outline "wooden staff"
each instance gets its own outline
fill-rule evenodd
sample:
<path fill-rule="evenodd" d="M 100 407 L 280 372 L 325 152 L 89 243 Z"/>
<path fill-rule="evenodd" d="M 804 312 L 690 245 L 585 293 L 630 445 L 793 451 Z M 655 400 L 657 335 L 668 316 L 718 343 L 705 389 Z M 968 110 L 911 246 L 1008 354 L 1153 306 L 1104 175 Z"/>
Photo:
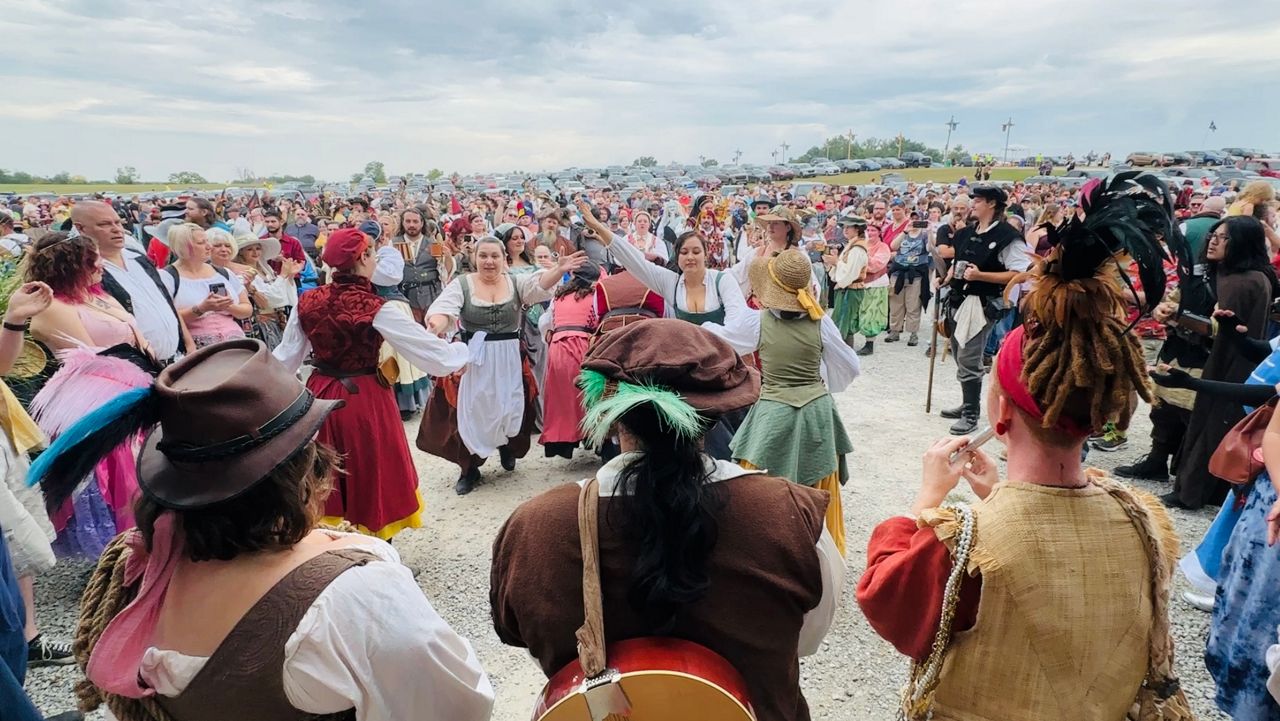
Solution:
<path fill-rule="evenodd" d="M 931 413 L 932 395 L 934 382 L 935 368 L 937 360 L 938 350 L 938 308 L 940 301 L 939 297 L 935 294 L 934 301 L 933 318 L 931 324 L 932 328 L 930 344 L 930 361 L 927 392 L 926 397 L 926 414 Z"/>

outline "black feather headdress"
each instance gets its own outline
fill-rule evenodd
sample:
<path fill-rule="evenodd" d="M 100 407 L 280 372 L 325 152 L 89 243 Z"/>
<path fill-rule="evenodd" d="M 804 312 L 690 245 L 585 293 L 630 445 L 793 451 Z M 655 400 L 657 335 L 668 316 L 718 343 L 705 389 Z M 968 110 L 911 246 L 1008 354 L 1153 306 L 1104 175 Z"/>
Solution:
<path fill-rule="evenodd" d="M 1137 171 L 1125 171 L 1104 180 L 1092 180 L 1081 189 L 1080 200 L 1084 218 L 1072 217 L 1054 233 L 1057 249 L 1050 257 L 1045 273 L 1059 276 L 1061 280 L 1068 282 L 1095 277 L 1107 262 L 1117 263 L 1126 258 L 1134 261 L 1146 298 L 1141 310 L 1148 312 L 1163 298 L 1166 282 L 1163 264 L 1168 257 L 1161 243 L 1162 239 L 1178 261 L 1180 277 L 1190 277 L 1191 261 L 1185 242 L 1173 221 L 1172 200 L 1163 182 L 1154 176 Z M 1120 276 L 1128 283 L 1127 268 L 1120 266 Z"/>

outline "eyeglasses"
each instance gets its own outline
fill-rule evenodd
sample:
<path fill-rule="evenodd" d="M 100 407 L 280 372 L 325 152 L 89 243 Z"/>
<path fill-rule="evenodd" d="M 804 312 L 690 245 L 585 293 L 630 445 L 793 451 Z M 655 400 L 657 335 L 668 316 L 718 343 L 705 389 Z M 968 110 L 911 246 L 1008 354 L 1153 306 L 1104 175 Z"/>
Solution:
<path fill-rule="evenodd" d="M 1227 233 L 1223 231 L 1219 231 L 1214 233 L 1209 236 L 1211 240 L 1226 241 L 1229 237 Z"/>

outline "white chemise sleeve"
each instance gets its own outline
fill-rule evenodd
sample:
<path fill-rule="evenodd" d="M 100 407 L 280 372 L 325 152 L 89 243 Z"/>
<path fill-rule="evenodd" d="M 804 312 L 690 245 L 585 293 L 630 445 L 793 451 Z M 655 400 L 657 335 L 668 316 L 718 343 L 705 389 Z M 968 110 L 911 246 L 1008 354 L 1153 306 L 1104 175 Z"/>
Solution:
<path fill-rule="evenodd" d="M 838 393 L 846 389 L 860 374 L 860 362 L 858 356 L 844 341 L 838 328 L 829 315 L 824 315 L 820 321 L 820 335 L 823 346 L 823 366 L 824 376 L 829 392 Z"/>
<path fill-rule="evenodd" d="M 311 344 L 300 325 L 299 312 L 291 313 L 282 336 L 282 340 L 273 352 L 273 356 L 292 372 L 297 373 L 311 350 Z"/>
<path fill-rule="evenodd" d="M 458 276 L 449 282 L 428 309 L 425 316 L 429 318 L 433 315 L 444 315 L 457 320 L 464 301 L 463 289 L 461 285 L 465 276 Z"/>
<path fill-rule="evenodd" d="M 384 305 L 374 316 L 373 325 L 386 342 L 397 352 L 407 358 L 413 366 L 430 375 L 439 376 L 448 375 L 460 369 L 468 362 L 469 354 L 466 344 L 449 342 L 435 336 L 409 317 L 397 312 L 390 305 Z"/>
<path fill-rule="evenodd" d="M 398 249 L 390 245 L 378 247 L 376 254 L 376 262 L 374 272 L 371 281 L 374 285 L 385 286 L 397 285 L 402 282 L 405 264 L 404 258 Z"/>
<path fill-rule="evenodd" d="M 819 558 L 823 588 L 819 604 L 805 615 L 799 637 L 798 647 L 799 655 L 808 656 L 817 653 L 835 618 L 844 584 L 846 569 L 844 561 L 829 531 L 824 524 L 823 530 L 815 547 Z"/>
<path fill-rule="evenodd" d="M 471 645 L 448 626 L 420 590 L 408 569 L 396 562 L 374 562 L 340 574 L 314 603 L 287 642 L 283 676 L 288 701 L 301 711 L 317 714 L 333 713 L 355 706 L 358 721 L 400 721 L 407 719 L 442 721 L 481 721 L 490 718 L 495 692 Z"/>
<path fill-rule="evenodd" d="M 549 289 L 545 289 L 539 284 L 546 273 L 554 273 L 554 270 L 539 270 L 535 272 L 510 275 L 518 291 L 521 303 L 526 306 L 552 300 L 554 296 L 555 288 L 559 285 L 559 281 Z"/>
<path fill-rule="evenodd" d="M 738 354 L 745 355 L 758 350 L 760 334 L 760 311 L 748 307 L 736 280 L 730 272 L 721 270 L 719 279 L 708 277 L 708 286 L 712 288 L 718 287 L 720 294 L 719 301 L 725 312 L 724 324 L 704 323 L 701 327 L 720 337 L 731 345 Z M 718 272 L 708 270 L 709 275 Z"/>

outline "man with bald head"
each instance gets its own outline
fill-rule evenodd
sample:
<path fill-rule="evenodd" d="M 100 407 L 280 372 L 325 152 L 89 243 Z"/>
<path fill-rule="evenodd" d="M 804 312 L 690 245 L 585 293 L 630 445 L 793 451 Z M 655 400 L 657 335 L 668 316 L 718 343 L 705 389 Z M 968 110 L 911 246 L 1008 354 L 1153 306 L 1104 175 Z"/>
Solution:
<path fill-rule="evenodd" d="M 120 217 L 110 205 L 93 201 L 77 203 L 72 210 L 71 219 L 74 228 L 78 233 L 95 241 L 103 264 L 103 288 L 134 315 L 140 331 L 149 343 L 162 365 L 167 365 L 183 353 L 195 350 L 190 337 L 154 265 L 138 250 L 126 247 L 126 235 Z"/>

